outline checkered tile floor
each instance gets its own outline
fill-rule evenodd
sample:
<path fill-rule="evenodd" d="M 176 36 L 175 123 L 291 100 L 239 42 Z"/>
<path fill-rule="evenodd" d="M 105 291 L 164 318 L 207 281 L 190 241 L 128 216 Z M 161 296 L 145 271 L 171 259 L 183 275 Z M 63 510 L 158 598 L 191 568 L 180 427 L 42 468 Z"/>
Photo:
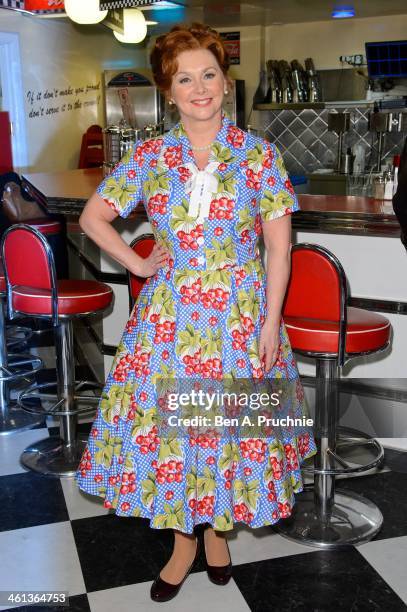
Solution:
<path fill-rule="evenodd" d="M 47 419 L 39 428 L 0 438 L 0 590 L 62 590 L 70 592 L 70 610 L 100 612 L 110 611 L 127 612 L 155 610 L 160 606 L 167 610 L 203 612 L 286 611 L 316 612 L 339 611 L 407 611 L 407 521 L 407 453 L 387 448 L 385 468 L 368 475 L 341 479 L 340 486 L 366 496 L 377 504 L 384 517 L 384 524 L 378 535 L 369 543 L 333 551 L 320 550 L 295 543 L 282 537 L 270 527 L 254 530 L 240 526 L 227 535 L 233 562 L 233 579 L 224 587 L 213 585 L 206 575 L 202 558 L 194 571 L 189 575 L 177 597 L 168 603 L 157 604 L 149 599 L 150 585 L 172 552 L 172 530 L 152 530 L 147 519 L 117 517 L 113 511 L 104 509 L 101 498 L 89 496 L 78 489 L 73 479 L 48 478 L 26 470 L 18 461 L 26 445 L 58 433 L 57 423 Z M 80 423 L 79 430 L 90 432 L 92 417 Z M 37 606 L 37 610 L 50 611 L 54 608 Z"/>

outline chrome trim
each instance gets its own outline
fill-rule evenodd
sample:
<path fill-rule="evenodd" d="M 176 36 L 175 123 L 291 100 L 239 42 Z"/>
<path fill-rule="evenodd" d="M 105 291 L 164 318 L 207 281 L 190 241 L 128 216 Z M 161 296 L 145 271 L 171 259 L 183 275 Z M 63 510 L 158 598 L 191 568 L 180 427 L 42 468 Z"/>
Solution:
<path fill-rule="evenodd" d="M 293 349 L 294 353 L 298 354 L 316 359 L 334 360 L 339 356 L 335 353 L 327 353 L 308 351 Z M 346 353 L 347 361 L 354 358 L 365 356 L 385 351 L 391 344 L 389 340 L 386 344 L 379 348 L 355 353 Z"/>
<path fill-rule="evenodd" d="M 64 320 L 77 319 L 84 317 L 89 317 L 100 314 L 108 308 L 104 307 L 97 310 L 87 312 L 83 312 L 75 314 L 58 314 L 58 320 Z M 44 314 L 37 314 L 33 315 L 32 313 L 27 312 L 18 310 L 14 310 L 15 313 L 20 315 L 29 316 L 40 319 L 45 319 L 49 320 L 52 315 Z M 39 330 L 39 332 L 33 332 L 36 333 L 40 333 L 50 331 L 46 329 L 44 330 Z"/>
<path fill-rule="evenodd" d="M 384 237 L 400 237 L 400 226 L 394 214 L 389 214 L 351 213 L 327 212 L 305 211 L 300 210 L 293 213 L 292 226 L 294 230 L 315 231 L 323 233 L 328 233 L 358 235 L 366 235 Z"/>

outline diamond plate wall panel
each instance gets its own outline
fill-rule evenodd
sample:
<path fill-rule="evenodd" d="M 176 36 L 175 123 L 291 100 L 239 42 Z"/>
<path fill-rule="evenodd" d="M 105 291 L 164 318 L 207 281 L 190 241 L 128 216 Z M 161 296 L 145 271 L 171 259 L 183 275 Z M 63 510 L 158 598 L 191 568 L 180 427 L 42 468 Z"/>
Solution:
<path fill-rule="evenodd" d="M 307 174 L 326 167 L 332 167 L 332 162 L 336 163 L 338 138 L 336 133 L 328 131 L 328 114 L 333 108 L 320 110 L 306 109 L 299 111 L 286 110 L 266 111 L 259 112 L 259 126 L 263 131 L 266 138 L 277 145 L 283 156 L 287 170 L 293 174 Z M 357 143 L 362 143 L 366 149 L 366 164 L 367 168 L 375 164 L 377 159 L 377 142 L 376 135 L 368 130 L 368 116 L 369 110 L 363 107 L 339 108 L 338 112 L 349 111 L 351 115 L 351 128 L 344 136 L 344 149 Z M 383 151 L 383 160 L 401 152 L 404 140 L 405 134 L 392 132 L 386 134 Z"/>

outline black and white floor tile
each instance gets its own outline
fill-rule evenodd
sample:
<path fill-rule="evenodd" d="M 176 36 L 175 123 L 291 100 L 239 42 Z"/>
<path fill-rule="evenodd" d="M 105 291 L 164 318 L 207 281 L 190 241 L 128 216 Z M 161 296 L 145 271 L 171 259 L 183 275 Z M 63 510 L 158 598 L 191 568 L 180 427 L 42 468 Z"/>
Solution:
<path fill-rule="evenodd" d="M 205 574 L 203 558 L 189 576 L 176 598 L 169 602 L 160 604 L 150 601 L 150 585 L 171 553 L 172 531 L 150 529 L 148 519 L 119 517 L 103 507 L 101 498 L 90 496 L 79 490 L 74 479 L 48 478 L 26 470 L 18 461 L 22 451 L 31 443 L 58 432 L 57 423 L 48 419 L 35 429 L 0 438 L 0 591 L 61 591 L 69 591 L 69 611 L 132 612 L 162 609 L 183 612 L 253 611 L 340 612 L 407 611 L 407 519 L 407 452 L 386 448 L 384 469 L 366 475 L 341 479 L 340 486 L 365 496 L 378 505 L 384 517 L 383 528 L 370 543 L 329 551 L 301 545 L 282 537 L 270 527 L 253 530 L 240 526 L 227 535 L 233 562 L 233 579 L 224 587 L 213 585 Z M 81 419 L 80 430 L 89 433 L 93 418 Z M 52 611 L 52 607 L 35 606 L 37 610 Z"/>

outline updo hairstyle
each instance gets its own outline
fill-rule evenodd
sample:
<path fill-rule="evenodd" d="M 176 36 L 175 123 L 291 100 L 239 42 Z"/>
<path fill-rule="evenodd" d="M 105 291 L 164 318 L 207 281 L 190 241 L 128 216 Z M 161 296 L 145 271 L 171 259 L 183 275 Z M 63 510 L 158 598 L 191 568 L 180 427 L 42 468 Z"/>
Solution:
<path fill-rule="evenodd" d="M 194 23 L 189 27 L 182 25 L 176 25 L 169 32 L 158 37 L 150 54 L 150 59 L 154 80 L 157 86 L 163 93 L 167 93 L 171 87 L 172 79 L 177 71 L 177 56 L 182 52 L 187 50 L 206 49 L 212 52 L 216 59 L 226 79 L 230 63 L 229 55 L 218 32 L 210 27 L 200 23 Z"/>

